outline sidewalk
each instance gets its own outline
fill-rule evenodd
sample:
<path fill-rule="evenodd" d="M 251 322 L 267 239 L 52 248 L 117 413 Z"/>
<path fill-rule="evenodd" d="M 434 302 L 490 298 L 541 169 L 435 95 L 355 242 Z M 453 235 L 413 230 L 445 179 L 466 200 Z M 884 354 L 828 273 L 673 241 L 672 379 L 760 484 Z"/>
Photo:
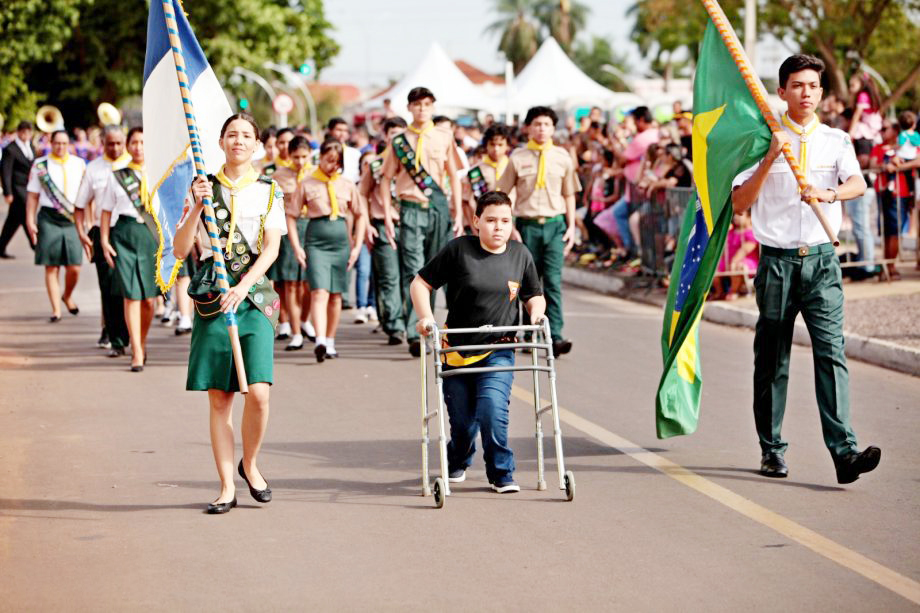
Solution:
<path fill-rule="evenodd" d="M 920 377 L 920 273 L 911 261 L 901 263 L 898 268 L 903 280 L 889 283 L 875 279 L 859 282 L 844 281 L 846 353 L 848 357 Z M 571 285 L 661 307 L 666 303 L 667 291 L 648 277 L 627 276 L 611 272 L 592 270 L 569 264 L 563 269 L 563 281 Z M 723 301 L 706 302 L 702 318 L 711 322 L 753 329 L 759 316 L 753 295 L 729 302 Z M 801 345 L 810 346 L 810 339 L 801 315 L 796 322 L 794 342 Z"/>

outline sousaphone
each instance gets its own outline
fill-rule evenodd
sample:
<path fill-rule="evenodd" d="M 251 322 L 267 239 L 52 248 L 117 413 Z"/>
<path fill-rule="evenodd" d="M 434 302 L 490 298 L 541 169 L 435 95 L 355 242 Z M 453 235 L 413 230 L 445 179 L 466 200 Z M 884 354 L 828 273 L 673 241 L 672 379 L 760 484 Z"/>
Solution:
<path fill-rule="evenodd" d="M 64 129 L 64 119 L 62 113 L 57 107 L 50 105 L 46 105 L 39 108 L 35 119 L 36 127 L 42 132 L 47 133 L 51 133 L 55 131 Z"/>
<path fill-rule="evenodd" d="M 97 108 L 97 115 L 102 126 L 117 125 L 121 125 L 122 119 L 120 111 L 113 105 L 107 102 L 102 102 Z"/>

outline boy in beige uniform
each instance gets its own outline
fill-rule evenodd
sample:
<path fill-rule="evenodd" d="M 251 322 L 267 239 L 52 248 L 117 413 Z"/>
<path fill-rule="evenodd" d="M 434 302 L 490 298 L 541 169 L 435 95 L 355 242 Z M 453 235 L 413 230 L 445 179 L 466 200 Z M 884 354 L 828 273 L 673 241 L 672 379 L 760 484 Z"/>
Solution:
<path fill-rule="evenodd" d="M 410 354 L 416 357 L 420 354 L 420 343 L 415 324 L 417 320 L 409 295 L 411 281 L 424 264 L 440 251 L 450 238 L 452 227 L 454 236 L 458 236 L 463 232 L 461 190 L 454 153 L 455 144 L 452 132 L 434 126 L 431 120 L 435 98 L 431 91 L 423 87 L 416 87 L 408 93 L 408 108 L 413 116 L 413 121 L 404 134 L 396 136 L 391 143 L 383 168 L 383 178 L 378 187 L 378 195 L 383 206 L 385 238 L 393 248 L 397 246 L 394 220 L 391 216 L 392 198 L 389 187 L 390 181 L 395 178 L 395 189 L 400 208 L 398 246 L 402 291 L 403 316 L 409 343 Z M 446 176 L 450 179 L 452 207 L 448 205 L 447 197 L 441 187 Z"/>
<path fill-rule="evenodd" d="M 562 272 L 565 255 L 573 248 L 575 237 L 575 196 L 581 189 L 572 158 L 566 150 L 553 144 L 552 137 L 558 117 L 551 108 L 538 106 L 528 110 L 525 121 L 530 139 L 526 146 L 516 150 L 511 154 L 508 166 L 497 183 L 496 189 L 507 194 L 514 188 L 517 194 L 515 209 L 516 223 L 516 235 L 530 250 L 542 280 L 547 306 L 546 313 L 550 322 L 554 352 L 557 356 L 569 352 L 573 344 L 563 337 Z"/>
<path fill-rule="evenodd" d="M 463 182 L 463 199 L 466 207 L 465 214 L 470 221 L 474 217 L 478 198 L 489 191 L 495 191 L 498 180 L 507 168 L 510 162 L 508 155 L 509 147 L 509 135 L 507 127 L 503 124 L 493 124 L 484 132 L 483 143 L 487 151 L 481 161 L 470 169 Z M 515 197 L 508 193 L 511 199 L 513 208 Z"/>

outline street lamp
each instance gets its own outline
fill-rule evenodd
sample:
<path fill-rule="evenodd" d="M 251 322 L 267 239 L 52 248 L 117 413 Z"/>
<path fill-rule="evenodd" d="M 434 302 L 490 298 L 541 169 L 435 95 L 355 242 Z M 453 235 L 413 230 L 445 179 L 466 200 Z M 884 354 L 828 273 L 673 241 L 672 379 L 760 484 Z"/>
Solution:
<path fill-rule="evenodd" d="M 258 85 L 268 96 L 270 101 L 274 101 L 277 94 L 273 87 L 259 74 L 239 66 L 233 68 L 232 75 L 245 79 Z M 241 107 L 244 111 L 248 106 L 248 99 L 245 107 L 241 103 Z"/>
<path fill-rule="evenodd" d="M 306 101 L 309 111 L 310 116 L 311 132 L 314 136 L 318 135 L 317 114 L 314 100 L 308 89 L 301 78 L 288 66 L 269 61 L 266 61 L 262 66 L 267 69 L 273 70 L 281 75 L 284 79 L 287 85 L 297 88 L 301 93 Z"/>

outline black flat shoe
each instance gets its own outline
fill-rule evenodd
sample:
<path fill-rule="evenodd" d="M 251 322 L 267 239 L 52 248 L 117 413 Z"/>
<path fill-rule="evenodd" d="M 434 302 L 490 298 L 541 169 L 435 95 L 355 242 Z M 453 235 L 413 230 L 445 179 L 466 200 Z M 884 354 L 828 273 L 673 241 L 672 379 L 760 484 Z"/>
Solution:
<path fill-rule="evenodd" d="M 412 357 L 420 357 L 421 353 L 421 344 L 419 339 L 408 340 L 408 351 Z"/>
<path fill-rule="evenodd" d="M 572 348 L 572 342 L 567 339 L 561 339 L 559 340 L 553 341 L 552 345 L 554 357 L 558 357 L 562 355 L 566 354 L 570 352 Z"/>
<path fill-rule="evenodd" d="M 132 365 L 130 368 L 130 372 L 135 373 L 139 373 L 144 371 L 144 366 L 142 365 Z"/>
<path fill-rule="evenodd" d="M 788 467 L 784 460 L 783 454 L 771 452 L 763 455 L 760 470 L 760 474 L 767 477 L 776 478 L 786 478 L 788 474 Z"/>
<path fill-rule="evenodd" d="M 246 483 L 249 489 L 251 495 L 257 502 L 264 503 L 269 503 L 272 499 L 272 492 L 269 486 L 262 490 L 258 490 L 253 488 L 248 479 L 243 468 L 243 463 L 241 459 L 237 470 Z"/>
<path fill-rule="evenodd" d="M 869 472 L 875 469 L 880 462 L 881 452 L 880 448 L 874 446 L 870 446 L 861 452 L 857 453 L 852 453 L 843 457 L 834 459 L 838 483 L 843 484 L 848 484 L 857 480 L 861 474 Z"/>
<path fill-rule="evenodd" d="M 326 356 L 326 349 L 325 345 L 319 344 L 314 349 L 314 353 L 318 362 L 321 363 L 325 360 Z"/>
<path fill-rule="evenodd" d="M 223 514 L 229 512 L 233 508 L 237 506 L 237 499 L 234 495 L 234 497 L 231 501 L 222 503 L 209 503 L 206 510 L 207 514 Z"/>
<path fill-rule="evenodd" d="M 75 306 L 74 308 L 68 308 L 68 310 L 70 314 L 75 316 L 79 314 L 79 307 Z"/>
<path fill-rule="evenodd" d="M 114 347 L 108 352 L 107 356 L 111 358 L 121 357 L 126 355 L 126 351 L 124 347 Z"/>
<path fill-rule="evenodd" d="M 49 317 L 49 323 L 56 323 L 60 321 L 61 321 L 61 316 L 55 315 L 53 315 Z"/>
<path fill-rule="evenodd" d="M 15 259 L 15 256 L 11 254 L 4 252 L 0 254 L 0 259 Z"/>
<path fill-rule="evenodd" d="M 174 332 L 175 336 L 179 336 L 192 333 L 192 329 L 191 327 L 187 328 L 183 328 L 177 327 Z"/>

